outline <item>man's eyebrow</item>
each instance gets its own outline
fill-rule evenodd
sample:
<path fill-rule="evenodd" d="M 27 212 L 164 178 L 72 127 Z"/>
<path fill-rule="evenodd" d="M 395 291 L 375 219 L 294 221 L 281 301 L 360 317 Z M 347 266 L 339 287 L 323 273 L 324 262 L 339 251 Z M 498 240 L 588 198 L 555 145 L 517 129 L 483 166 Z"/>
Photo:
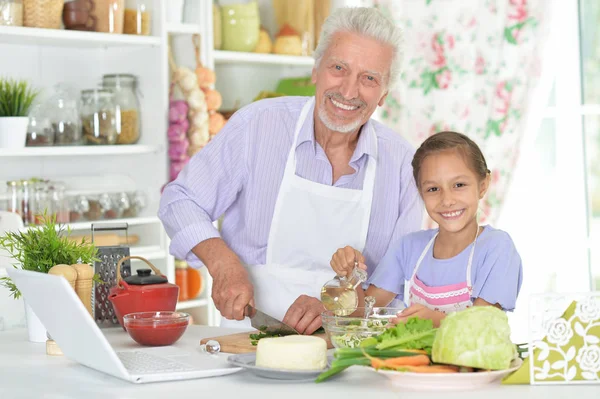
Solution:
<path fill-rule="evenodd" d="M 375 75 L 380 78 L 383 78 L 384 75 L 381 73 L 376 71 L 368 70 L 367 70 L 364 72 L 371 75 Z"/>
<path fill-rule="evenodd" d="M 350 65 L 346 62 L 340 59 L 335 57 L 331 57 L 331 60 L 339 64 L 341 64 L 345 67 L 348 68 L 349 66 Z"/>
<path fill-rule="evenodd" d="M 371 70 L 366 70 L 362 72 L 372 75 L 374 75 L 382 80 L 385 76 L 385 75 L 377 71 Z M 346 62 L 336 57 L 331 57 L 331 61 L 333 61 L 349 69 L 350 69 L 349 64 Z"/>

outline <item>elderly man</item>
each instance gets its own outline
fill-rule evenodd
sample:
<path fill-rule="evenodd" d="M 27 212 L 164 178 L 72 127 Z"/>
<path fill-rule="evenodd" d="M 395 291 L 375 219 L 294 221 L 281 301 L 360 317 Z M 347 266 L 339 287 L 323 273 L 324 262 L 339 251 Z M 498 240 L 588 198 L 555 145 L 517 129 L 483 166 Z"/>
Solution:
<path fill-rule="evenodd" d="M 362 252 L 370 268 L 377 264 L 391 241 L 420 228 L 422 217 L 422 205 L 413 182 L 411 163 L 414 149 L 396 133 L 370 118 L 377 107 L 382 105 L 390 87 L 399 76 L 401 60 L 401 31 L 377 10 L 370 8 L 340 8 L 326 20 L 316 51 L 312 79 L 316 86 L 316 97 L 283 97 L 258 101 L 237 111 L 216 138 L 192 159 L 176 180 L 167 185 L 162 196 L 159 216 L 172 240 L 171 253 L 197 267 L 205 265 L 213 279 L 212 297 L 223 318 L 222 326 L 251 326 L 245 315 L 246 305 L 251 304 L 306 334 L 313 332 L 321 326 L 320 314 L 324 309 L 319 299 L 321 286 L 336 275 L 328 264 L 336 249 L 348 245 Z M 220 234 L 212 223 L 224 214 Z"/>

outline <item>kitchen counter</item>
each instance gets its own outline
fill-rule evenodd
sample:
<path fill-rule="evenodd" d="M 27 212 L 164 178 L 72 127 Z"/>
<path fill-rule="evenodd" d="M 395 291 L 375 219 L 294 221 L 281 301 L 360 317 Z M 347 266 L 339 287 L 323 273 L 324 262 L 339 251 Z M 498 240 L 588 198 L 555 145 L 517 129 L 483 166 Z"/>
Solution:
<path fill-rule="evenodd" d="M 107 399 L 159 398 L 178 399 L 188 398 L 199 399 L 212 397 L 225 398 L 238 397 L 267 399 L 265 398 L 306 399 L 325 398 L 364 399 L 375 398 L 441 398 L 480 399 L 534 398 L 552 399 L 557 398 L 596 399 L 600 398 L 600 385 L 508 386 L 495 385 L 485 389 L 463 392 L 409 392 L 393 387 L 385 377 L 366 369 L 351 368 L 337 377 L 320 384 L 309 382 L 298 383 L 263 379 L 244 370 L 228 376 L 182 381 L 145 384 L 132 384 L 85 367 L 63 357 L 48 356 L 45 352 L 45 344 L 28 343 L 26 329 L 0 332 L 0 399 L 22 398 L 51 399 L 67 398 L 88 399 L 98 398 Z M 190 326 L 175 346 L 183 349 L 198 350 L 200 339 L 227 334 L 235 330 L 201 326 Z M 121 328 L 104 330 L 107 337 L 116 350 L 130 349 L 136 345 Z"/>

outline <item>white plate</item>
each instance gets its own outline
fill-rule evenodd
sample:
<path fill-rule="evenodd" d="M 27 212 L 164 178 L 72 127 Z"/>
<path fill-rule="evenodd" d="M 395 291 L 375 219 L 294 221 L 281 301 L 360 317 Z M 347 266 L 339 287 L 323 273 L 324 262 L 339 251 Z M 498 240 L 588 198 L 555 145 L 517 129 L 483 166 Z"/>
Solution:
<path fill-rule="evenodd" d="M 271 379 L 280 380 L 309 381 L 313 381 L 323 372 L 329 369 L 332 359 L 328 356 L 328 364 L 326 368 L 322 370 L 317 370 L 303 371 L 293 370 L 277 369 L 258 367 L 255 365 L 256 357 L 256 353 L 248 353 L 244 354 L 232 355 L 228 357 L 227 361 L 231 364 L 235 366 L 241 367 L 253 373 L 258 376 Z"/>
<path fill-rule="evenodd" d="M 429 374 L 410 372 L 403 372 L 387 370 L 377 370 L 369 368 L 389 378 L 394 386 L 409 390 L 445 391 L 462 390 L 470 390 L 477 389 L 489 384 L 498 383 L 506 376 L 518 369 L 522 363 L 522 359 L 518 358 L 513 360 L 508 370 L 502 370 L 485 372 L 453 373 L 433 373 Z"/>

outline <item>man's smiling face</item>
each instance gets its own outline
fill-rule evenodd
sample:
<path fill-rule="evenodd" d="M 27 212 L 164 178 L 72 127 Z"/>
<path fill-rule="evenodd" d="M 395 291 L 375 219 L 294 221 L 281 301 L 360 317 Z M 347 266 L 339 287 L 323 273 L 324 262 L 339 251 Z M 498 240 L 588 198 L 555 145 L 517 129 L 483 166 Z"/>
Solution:
<path fill-rule="evenodd" d="M 331 39 L 331 43 L 320 61 L 319 65 L 313 69 L 312 80 L 316 87 L 316 104 L 318 117 L 325 127 L 333 131 L 345 133 L 356 132 L 371 116 L 378 105 L 382 105 L 387 94 L 387 86 L 393 55 L 393 48 L 374 39 L 347 32 L 337 32 Z"/>

